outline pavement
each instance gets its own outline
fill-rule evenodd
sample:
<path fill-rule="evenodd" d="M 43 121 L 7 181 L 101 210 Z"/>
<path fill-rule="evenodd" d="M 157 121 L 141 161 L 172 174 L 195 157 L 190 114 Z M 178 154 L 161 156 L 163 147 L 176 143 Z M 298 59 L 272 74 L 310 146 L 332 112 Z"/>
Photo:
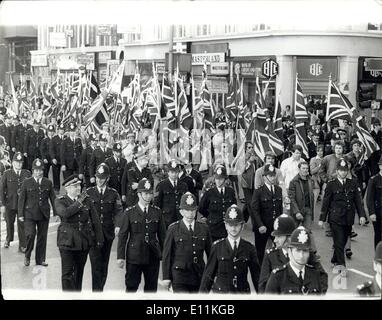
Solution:
<path fill-rule="evenodd" d="M 48 290 L 56 290 L 53 292 L 61 292 L 61 261 L 59 251 L 56 244 L 58 223 L 53 216 L 50 220 L 47 244 L 47 259 L 48 267 L 35 266 L 33 251 L 31 258 L 31 263 L 29 267 L 23 266 L 24 255 L 18 252 L 18 237 L 16 228 L 15 240 L 7 250 L 3 247 L 6 231 L 5 222 L 1 216 L 1 268 L 3 296 L 7 298 L 6 291 L 18 293 L 10 297 L 23 298 L 19 293 L 28 292 L 32 293 L 32 299 L 35 294 Z M 374 254 L 373 235 L 374 231 L 372 225 L 359 226 L 357 217 L 354 229 L 359 235 L 352 240 L 352 247 L 353 255 L 351 259 L 347 259 L 348 276 L 344 278 L 339 277 L 337 273 L 333 273 L 330 261 L 332 254 L 332 238 L 325 236 L 325 231 L 317 226 L 320 203 L 317 203 L 316 214 L 312 230 L 314 235 L 318 253 L 321 257 L 321 262 L 329 277 L 329 283 L 328 296 L 337 299 L 355 296 L 356 286 L 370 279 L 374 275 L 372 264 Z M 109 266 L 109 272 L 103 295 L 109 293 L 116 293 L 118 297 L 123 296 L 125 289 L 124 279 L 125 269 L 118 268 L 116 264 L 116 256 L 117 238 L 113 244 Z M 85 267 L 83 282 L 83 291 L 91 293 L 91 268 L 89 257 Z M 243 238 L 254 243 L 254 236 L 251 230 L 252 225 L 249 221 L 245 226 L 243 233 Z M 158 293 L 168 293 L 165 288 L 161 286 L 161 280 L 159 279 Z M 142 292 L 142 282 L 137 294 Z M 26 291 L 24 290 L 39 290 L 37 291 Z M 98 295 L 98 299 L 104 297 Z"/>

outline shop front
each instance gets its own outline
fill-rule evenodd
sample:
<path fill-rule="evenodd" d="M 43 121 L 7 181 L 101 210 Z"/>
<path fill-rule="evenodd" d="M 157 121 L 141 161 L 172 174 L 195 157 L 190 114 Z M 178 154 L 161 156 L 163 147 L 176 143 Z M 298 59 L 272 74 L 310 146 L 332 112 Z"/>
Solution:
<path fill-rule="evenodd" d="M 370 108 L 376 110 L 381 110 L 382 88 L 382 57 L 360 57 L 358 64 L 358 80 L 357 101 L 360 108 Z"/>

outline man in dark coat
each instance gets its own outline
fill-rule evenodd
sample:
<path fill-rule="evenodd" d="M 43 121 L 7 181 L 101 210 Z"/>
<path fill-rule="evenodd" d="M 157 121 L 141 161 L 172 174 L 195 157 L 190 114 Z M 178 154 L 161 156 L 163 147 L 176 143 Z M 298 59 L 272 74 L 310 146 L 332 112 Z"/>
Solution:
<path fill-rule="evenodd" d="M 121 225 L 118 238 L 117 259 L 117 263 L 122 269 L 126 261 L 126 268 L 125 283 L 127 292 L 136 292 L 141 281 L 142 272 L 144 276 L 144 292 L 156 292 L 158 281 L 160 261 L 162 257 L 163 244 L 165 239 L 166 229 L 163 217 L 160 208 L 150 205 L 153 197 L 153 186 L 149 180 L 145 178 L 138 183 L 138 192 L 139 202 L 134 206 L 127 209 L 121 220 Z"/>
<path fill-rule="evenodd" d="M 110 168 L 105 164 L 100 164 L 96 173 L 96 186 L 88 188 L 87 192 L 97 210 L 102 228 L 104 239 L 104 245 L 100 248 L 92 247 L 89 253 L 92 269 L 92 291 L 103 291 L 104 286 L 107 278 L 109 261 L 111 249 L 114 238 L 118 233 L 119 229 L 119 223 L 118 221 L 123 213 L 122 203 L 119 195 L 115 189 L 108 187 L 108 183 L 110 176 Z"/>
<path fill-rule="evenodd" d="M 24 158 L 21 152 L 14 153 L 12 164 L 12 168 L 5 171 L 0 181 L 0 201 L 1 211 L 5 216 L 7 228 L 7 233 L 6 240 L 4 244 L 5 249 L 9 247 L 14 238 L 14 223 L 17 216 L 18 204 L 18 198 L 21 186 L 24 180 L 31 177 L 31 173 L 26 169 L 22 169 Z M 19 251 L 25 254 L 26 247 L 26 243 L 24 227 L 24 223 L 17 218 L 17 224 L 19 243 Z"/>
<path fill-rule="evenodd" d="M 182 292 L 193 293 L 198 292 L 200 285 L 203 272 L 205 267 L 205 263 L 203 257 L 205 252 L 208 259 L 211 247 L 211 236 L 207 225 L 195 220 L 198 207 L 195 195 L 190 192 L 186 192 L 181 198 L 180 209 L 183 219 L 177 221 L 170 225 L 166 234 L 166 238 L 164 243 L 162 269 L 163 273 L 163 284 L 167 287 L 172 286 L 174 293 Z"/>
<path fill-rule="evenodd" d="M 186 183 L 188 187 L 189 192 L 190 192 L 195 195 L 196 199 L 197 199 L 197 203 L 199 203 L 199 192 L 202 190 L 203 186 L 203 180 L 202 176 L 199 171 L 195 170 L 192 166 L 192 162 L 188 161 L 184 164 L 184 167 L 179 176 L 179 180 Z"/>
<path fill-rule="evenodd" d="M 61 278 L 63 291 L 81 291 L 83 274 L 89 250 L 95 246 L 102 247 L 104 239 L 100 220 L 93 202 L 86 192 L 81 193 L 81 181 L 77 175 L 73 175 L 64 180 L 63 185 L 68 193 L 56 199 L 55 204 L 57 208 L 57 213 L 62 219 L 57 231 L 57 245 L 60 251 L 62 274 Z"/>
<path fill-rule="evenodd" d="M 110 187 L 115 189 L 121 196 L 121 189 L 122 179 L 127 162 L 126 159 L 122 158 L 122 147 L 120 143 L 114 143 L 113 148 L 113 156 L 106 159 L 105 162 L 109 167 L 110 169 L 110 177 L 109 182 L 108 182 Z"/>
<path fill-rule="evenodd" d="M 60 157 L 62 162 L 61 171 L 63 171 L 64 180 L 75 173 L 78 174 L 81 153 L 82 151 L 82 144 L 81 139 L 77 137 L 76 130 L 76 126 L 74 122 L 69 124 L 69 135 L 62 143 L 60 149 Z"/>
<path fill-rule="evenodd" d="M 183 194 L 185 194 L 188 190 L 187 184 L 183 182 L 179 181 L 178 177 L 180 169 L 180 167 L 176 160 L 171 160 L 168 165 L 168 178 L 160 182 L 157 186 L 156 190 L 157 195 L 155 199 L 155 205 L 161 208 L 166 226 L 166 228 L 172 223 L 180 219 L 181 217 L 179 210 L 180 200 Z"/>
<path fill-rule="evenodd" d="M 93 153 L 97 146 L 97 140 L 95 135 L 94 134 L 90 134 L 88 138 L 88 143 L 87 147 L 82 150 L 80 158 L 79 171 L 79 178 L 85 182 L 86 187 L 90 188 L 88 187 L 94 186 L 94 183 L 90 183 L 90 167 L 91 157 Z"/>
<path fill-rule="evenodd" d="M 34 120 L 33 125 L 33 129 L 29 129 L 26 133 L 24 141 L 24 155 L 27 159 L 28 165 L 28 170 L 31 170 L 33 161 L 37 158 L 40 158 L 40 149 L 41 143 L 44 137 L 44 133 L 42 129 L 40 129 L 40 122 L 36 120 Z"/>
<path fill-rule="evenodd" d="M 49 151 L 50 157 L 52 160 L 52 166 L 53 182 L 55 191 L 58 192 L 60 189 L 60 177 L 62 161 L 61 156 L 61 146 L 65 138 L 64 134 L 65 130 L 65 126 L 61 123 L 58 127 L 58 134 L 54 136 L 50 142 Z"/>
<path fill-rule="evenodd" d="M 55 129 L 53 125 L 49 125 L 47 129 L 47 135 L 42 141 L 40 148 L 41 159 L 43 160 L 44 164 L 44 177 L 48 178 L 49 171 L 52 164 L 49 149 L 50 149 L 50 145 L 55 131 Z"/>
<path fill-rule="evenodd" d="M 204 193 L 199 204 L 199 211 L 203 217 L 203 221 L 207 222 L 211 232 L 212 240 L 215 241 L 222 238 L 226 238 L 227 234 L 223 219 L 225 213 L 229 207 L 237 202 L 234 189 L 224 185 L 226 177 L 226 168 L 222 165 L 217 165 L 214 172 L 215 186 Z"/>
<path fill-rule="evenodd" d="M 253 229 L 255 236 L 255 244 L 260 264 L 262 263 L 267 243 L 270 239 L 271 234 L 273 230 L 273 224 L 276 218 L 281 215 L 283 211 L 282 202 L 282 190 L 280 186 L 276 185 L 276 168 L 272 165 L 266 163 L 264 170 L 264 184 L 258 189 L 256 189 L 253 195 L 251 203 L 251 208 Z"/>
<path fill-rule="evenodd" d="M 95 175 L 97 167 L 102 163 L 104 163 L 106 159 L 112 156 L 112 149 L 111 149 L 106 146 L 108 137 L 104 134 L 100 134 L 99 137 L 99 145 L 93 152 L 90 161 L 89 169 L 90 177 L 90 183 L 95 183 Z"/>
<path fill-rule="evenodd" d="M 32 177 L 25 180 L 22 185 L 18 201 L 18 217 L 20 221 L 24 221 L 26 241 L 26 248 L 24 265 L 29 267 L 31 254 L 34 247 L 34 243 L 36 235 L 36 227 L 37 229 L 36 258 L 36 265 L 49 266 L 45 261 L 46 255 L 46 246 L 51 206 L 53 208 L 53 212 L 55 216 L 55 209 L 54 202 L 56 197 L 53 188 L 52 182 L 43 176 L 43 161 L 37 158 L 32 162 Z"/>
<path fill-rule="evenodd" d="M 258 284 L 260 269 L 255 247 L 249 242 L 243 239 L 241 235 L 244 225 L 244 217 L 242 211 L 236 205 L 232 205 L 227 210 L 224 217 L 225 228 L 227 229 L 227 237 L 214 242 L 201 281 L 200 292 L 207 293 L 211 290 L 215 293 L 250 293 L 250 287 L 248 281 L 248 270 L 250 271 L 253 286 L 256 292 L 258 291 Z"/>

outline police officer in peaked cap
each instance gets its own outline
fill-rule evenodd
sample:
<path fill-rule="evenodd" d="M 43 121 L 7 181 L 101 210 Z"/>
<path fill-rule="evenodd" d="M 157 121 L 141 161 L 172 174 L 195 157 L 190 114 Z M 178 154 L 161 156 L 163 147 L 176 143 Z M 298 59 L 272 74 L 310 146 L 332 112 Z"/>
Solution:
<path fill-rule="evenodd" d="M 122 179 L 124 172 L 125 166 L 126 168 L 127 163 L 126 159 L 122 157 L 122 146 L 120 142 L 118 142 L 113 144 L 113 156 L 106 159 L 105 163 L 109 166 L 111 175 L 110 176 L 109 185 L 110 187 L 115 189 L 121 196 L 122 187 L 121 189 L 122 183 Z"/>
<path fill-rule="evenodd" d="M 107 146 L 107 136 L 104 134 L 100 134 L 99 137 L 99 145 L 93 152 L 90 161 L 89 169 L 90 177 L 90 183 L 95 183 L 95 175 L 97 167 L 102 163 L 104 163 L 106 159 L 112 156 L 113 155 L 112 151 L 113 150 L 108 147 Z"/>
<path fill-rule="evenodd" d="M 299 295 L 320 294 L 324 293 L 321 283 L 320 272 L 312 266 L 308 264 L 311 246 L 311 237 L 308 229 L 301 226 L 296 229 L 292 232 L 288 246 L 287 254 L 289 258 L 289 262 L 282 266 L 273 270 L 270 276 L 265 289 L 265 293 L 270 294 L 295 294 Z"/>
<path fill-rule="evenodd" d="M 138 184 L 137 190 L 139 199 L 137 204 L 127 209 L 121 219 L 121 225 L 118 238 L 117 259 L 117 263 L 121 269 L 126 262 L 126 271 L 125 278 L 126 292 L 136 292 L 141 281 L 142 273 L 144 277 L 144 292 L 156 292 L 158 281 L 160 260 L 162 259 L 162 251 L 166 232 L 166 228 L 162 213 L 159 207 L 151 205 L 153 197 L 153 185 L 148 178 L 143 178 Z"/>
<path fill-rule="evenodd" d="M 106 282 L 108 273 L 108 268 L 111 249 L 114 238 L 118 234 L 121 217 L 123 213 L 121 198 L 116 190 L 108 186 L 108 183 L 111 175 L 110 170 L 107 164 L 101 163 L 98 167 L 96 173 L 96 186 L 88 188 L 87 192 L 96 210 L 101 224 L 104 238 L 104 243 L 102 247 L 92 247 L 89 252 L 92 270 L 92 291 L 102 291 Z"/>
<path fill-rule="evenodd" d="M 62 122 L 58 126 L 57 133 L 51 140 L 50 142 L 49 149 L 50 158 L 52 159 L 52 168 L 53 182 L 54 188 L 56 192 L 59 192 L 61 186 L 60 181 L 61 166 L 63 162 L 61 158 L 61 146 L 65 138 L 65 126 Z"/>
<path fill-rule="evenodd" d="M 91 133 L 88 137 L 87 142 L 87 146 L 82 150 L 80 158 L 79 171 L 79 177 L 83 180 L 85 184 L 88 188 L 95 185 L 94 184 L 90 182 L 90 163 L 92 154 L 96 148 L 97 146 L 97 138 L 95 134 Z"/>
<path fill-rule="evenodd" d="M 250 271 L 252 283 L 257 293 L 258 289 L 258 284 L 260 269 L 255 247 L 249 242 L 240 237 L 244 227 L 244 217 L 242 211 L 235 203 L 228 208 L 224 216 L 224 224 L 227 231 L 227 237 L 216 241 L 213 244 L 202 279 L 200 288 L 200 292 L 206 293 L 211 290 L 215 293 L 250 293 L 250 286 L 248 282 L 248 271 Z"/>
<path fill-rule="evenodd" d="M 207 225 L 195 220 L 198 208 L 196 196 L 190 192 L 186 192 L 181 198 L 180 205 L 180 212 L 183 218 L 171 224 L 168 229 L 164 245 L 162 266 L 163 274 L 163 284 L 167 287 L 172 287 L 174 293 L 182 292 L 193 293 L 198 292 L 205 264 L 203 257 L 204 253 L 209 256 L 212 242 L 210 233 Z"/>

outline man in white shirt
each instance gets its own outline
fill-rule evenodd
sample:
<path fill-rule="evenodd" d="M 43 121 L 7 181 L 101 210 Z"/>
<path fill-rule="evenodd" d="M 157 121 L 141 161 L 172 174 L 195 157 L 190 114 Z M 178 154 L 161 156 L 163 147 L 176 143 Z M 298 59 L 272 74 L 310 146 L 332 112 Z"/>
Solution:
<path fill-rule="evenodd" d="M 281 164 L 280 168 L 282 175 L 284 178 L 284 187 L 287 191 L 289 189 L 289 185 L 290 181 L 299 173 L 298 163 L 306 161 L 302 158 L 301 158 L 303 151 L 302 147 L 299 145 L 295 145 L 292 150 L 293 152 L 291 157 L 284 160 Z"/>

